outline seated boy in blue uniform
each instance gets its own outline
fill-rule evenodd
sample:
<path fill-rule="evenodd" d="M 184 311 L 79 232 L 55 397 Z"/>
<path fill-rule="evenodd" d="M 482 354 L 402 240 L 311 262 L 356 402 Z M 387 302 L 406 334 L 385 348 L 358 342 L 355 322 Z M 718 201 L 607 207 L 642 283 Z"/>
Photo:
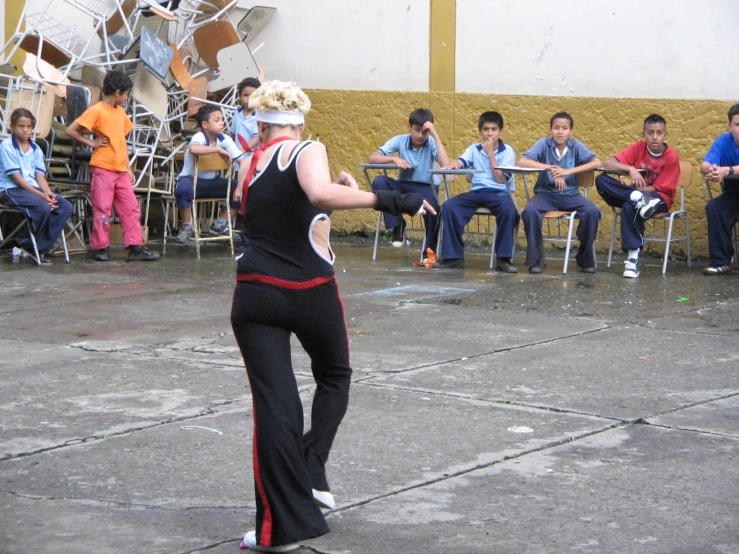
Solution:
<path fill-rule="evenodd" d="M 255 110 L 248 106 L 250 95 L 262 85 L 259 80 L 253 77 L 249 77 L 244 79 L 239 83 L 238 88 L 239 100 L 241 104 L 234 115 L 230 128 L 232 137 L 243 152 L 247 153 L 247 160 L 259 144 L 258 129 L 258 125 L 255 114 Z"/>
<path fill-rule="evenodd" d="M 513 250 L 514 233 L 519 220 L 518 210 L 508 190 L 514 186 L 512 176 L 501 171 L 498 166 L 515 166 L 515 152 L 511 146 L 504 144 L 501 138 L 504 125 L 503 117 L 496 111 L 488 111 L 481 114 L 478 121 L 478 128 L 482 141 L 471 145 L 459 158 L 449 164 L 448 169 L 461 169 L 474 168 L 483 171 L 472 176 L 471 189 L 444 202 L 441 212 L 443 228 L 441 251 L 442 258 L 433 265 L 434 268 L 464 268 L 464 246 L 463 237 L 464 229 L 478 208 L 488 208 L 495 217 L 497 229 L 496 241 L 494 246 L 497 258 L 496 270 L 509 273 L 516 273 L 517 269 L 511 262 Z"/>
<path fill-rule="evenodd" d="M 10 118 L 11 135 L 0 143 L 0 197 L 3 204 L 20 210 L 33 230 L 39 255 L 39 262 L 45 265 L 51 263 L 49 251 L 53 248 L 73 210 L 71 203 L 58 194 L 52 192 L 46 180 L 46 170 L 44 156 L 40 148 L 32 139 L 36 123 L 34 115 L 28 109 L 18 108 L 13 111 Z M 18 244 L 26 251 L 32 251 L 32 241 L 28 226 L 24 226 L 17 239 Z"/>
<path fill-rule="evenodd" d="M 706 275 L 719 275 L 731 272 L 730 264 L 734 255 L 732 240 L 732 229 L 739 215 L 739 104 L 734 104 L 728 112 L 729 131 L 719 136 L 709 150 L 700 166 L 701 173 L 710 181 L 723 183 L 722 194 L 708 202 L 705 209 L 708 223 L 709 255 L 709 266 L 702 271 Z"/>
<path fill-rule="evenodd" d="M 430 171 L 437 160 L 441 168 L 449 164 L 448 156 L 435 128 L 433 115 L 430 110 L 419 108 L 411 113 L 409 119 L 409 134 L 397 135 L 389 140 L 368 158 L 371 164 L 394 164 L 401 170 L 398 179 L 382 176 L 376 177 L 372 183 L 373 191 L 391 190 L 406 193 L 420 193 L 438 213 L 439 207 L 436 191 L 431 186 Z M 392 230 L 392 244 L 396 247 L 402 246 L 404 239 L 405 220 L 401 217 L 385 213 L 385 227 Z M 426 229 L 426 247 L 435 253 L 438 228 L 438 216 L 427 213 L 424 217 Z M 438 189 L 440 180 L 434 175 L 434 188 Z M 398 152 L 398 158 L 392 155 Z"/>
<path fill-rule="evenodd" d="M 543 272 L 542 247 L 542 236 L 543 214 L 549 211 L 576 211 L 579 218 L 577 233 L 579 244 L 576 260 L 579 270 L 586 273 L 596 273 L 595 258 L 593 245 L 597 234 L 599 220 L 602 214 L 594 203 L 580 194 L 576 174 L 593 170 L 601 166 L 601 160 L 579 140 L 572 138 L 574 121 L 571 115 L 565 112 L 557 112 L 550 120 L 551 137 L 541 139 L 525 153 L 517 164 L 522 167 L 542 170 L 534 187 L 534 194 L 521 214 L 524 224 L 527 241 L 527 254 L 525 263 L 531 273 L 537 274 Z"/>
<path fill-rule="evenodd" d="M 229 160 L 236 162 L 239 166 L 238 179 L 233 179 L 231 187 L 232 197 L 230 203 L 231 213 L 229 217 L 233 217 L 240 206 L 241 190 L 240 186 L 248 170 L 248 163 L 244 154 L 229 136 L 223 134 L 225 127 L 225 120 L 219 107 L 206 104 L 199 108 L 195 118 L 201 130 L 193 136 L 185 153 L 183 169 L 177 177 L 175 191 L 176 203 L 181 221 L 181 226 L 176 239 L 180 244 L 187 244 L 194 231 L 191 220 L 193 201 L 195 197 L 194 180 L 195 156 L 216 153 Z M 200 171 L 198 175 L 197 198 L 226 198 L 228 183 L 226 178 L 218 176 L 216 171 Z M 225 206 L 210 229 L 211 234 L 219 235 L 228 233 L 229 207 Z"/>

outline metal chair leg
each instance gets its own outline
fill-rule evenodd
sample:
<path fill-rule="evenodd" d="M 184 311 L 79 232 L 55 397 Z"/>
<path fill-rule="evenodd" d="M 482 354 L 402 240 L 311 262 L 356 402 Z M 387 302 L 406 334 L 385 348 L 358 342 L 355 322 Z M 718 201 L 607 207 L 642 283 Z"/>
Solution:
<path fill-rule="evenodd" d="M 609 249 L 607 264 L 607 268 L 611 268 L 613 249 L 614 249 L 616 234 L 616 228 L 618 219 L 620 216 L 620 214 L 614 210 L 612 210 L 613 214 L 613 219 Z"/>
<path fill-rule="evenodd" d="M 568 269 L 570 251 L 571 247 L 573 229 L 576 212 L 573 212 L 569 218 L 568 237 L 567 239 L 565 257 L 563 270 L 563 274 L 566 274 Z"/>

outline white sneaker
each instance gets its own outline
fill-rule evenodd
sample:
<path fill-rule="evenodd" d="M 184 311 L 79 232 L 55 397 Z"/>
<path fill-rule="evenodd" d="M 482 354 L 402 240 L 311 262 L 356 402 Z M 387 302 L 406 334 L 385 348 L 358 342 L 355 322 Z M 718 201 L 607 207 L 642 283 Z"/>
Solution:
<path fill-rule="evenodd" d="M 645 220 L 651 217 L 656 212 L 657 208 L 661 201 L 659 198 L 653 198 L 647 201 L 645 196 L 641 196 L 643 197 L 637 202 L 636 207 L 640 217 Z"/>
<path fill-rule="evenodd" d="M 250 549 L 255 551 L 280 553 L 292 551 L 300 548 L 300 543 L 294 543 L 270 547 L 262 546 L 257 544 L 256 535 L 256 531 L 248 531 L 245 535 L 240 545 L 240 549 Z"/>
<path fill-rule="evenodd" d="M 321 491 L 314 489 L 312 489 L 313 496 L 317 503 L 320 507 L 332 510 L 334 509 L 336 504 L 333 496 L 330 492 L 326 491 Z"/>
<path fill-rule="evenodd" d="M 623 275 L 624 278 L 636 278 L 640 275 L 639 266 L 639 259 L 631 259 L 625 260 L 625 269 Z"/>

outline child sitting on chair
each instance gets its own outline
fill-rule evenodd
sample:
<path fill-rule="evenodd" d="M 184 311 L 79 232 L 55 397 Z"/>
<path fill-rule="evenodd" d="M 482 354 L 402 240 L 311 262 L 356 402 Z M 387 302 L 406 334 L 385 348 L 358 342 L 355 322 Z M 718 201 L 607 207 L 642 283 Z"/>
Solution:
<path fill-rule="evenodd" d="M 464 229 L 478 208 L 488 208 L 495 217 L 497 229 L 496 241 L 493 246 L 497 257 L 496 270 L 508 273 L 516 273 L 517 269 L 512 263 L 514 233 L 519 220 L 517 208 L 507 188 L 513 185 L 512 176 L 498 169 L 499 166 L 513 166 L 516 160 L 513 148 L 502 141 L 501 137 L 504 124 L 503 117 L 496 111 L 487 111 L 479 116 L 478 129 L 482 142 L 473 144 L 456 160 L 449 164 L 448 169 L 466 169 L 471 167 L 482 171 L 472 176 L 471 190 L 445 201 L 442 207 L 441 216 L 443 227 L 441 257 L 432 267 L 437 268 L 460 268 L 464 266 L 464 246 L 463 237 Z"/>
<path fill-rule="evenodd" d="M 227 178 L 218 176 L 217 171 L 202 171 L 198 172 L 197 192 L 195 192 L 194 173 L 196 156 L 216 153 L 229 162 L 234 161 L 239 165 L 238 180 L 232 180 L 231 190 L 233 191 L 230 207 L 224 206 L 220 215 L 212 225 L 210 229 L 211 234 L 218 235 L 228 234 L 228 217 L 233 217 L 240 206 L 241 188 L 248 169 L 247 158 L 230 137 L 224 134 L 225 122 L 222 111 L 218 106 L 207 104 L 200 107 L 196 115 L 196 120 L 200 130 L 193 136 L 185 153 L 183 168 L 177 178 L 175 191 L 176 203 L 181 221 L 181 225 L 176 240 L 181 244 L 187 244 L 194 233 L 192 222 L 192 205 L 195 198 L 226 198 L 228 186 Z"/>
<path fill-rule="evenodd" d="M 434 119 L 430 110 L 419 108 L 410 113 L 408 126 L 409 134 L 399 135 L 392 138 L 369 157 L 369 164 L 395 164 L 400 170 L 398 179 L 382 176 L 376 177 L 371 184 L 374 192 L 387 190 L 405 193 L 419 193 L 438 213 L 439 209 L 436 190 L 432 189 L 430 172 L 436 160 L 442 168 L 449 164 L 449 159 L 434 124 Z M 405 224 L 403 217 L 385 213 L 385 227 L 392 230 L 392 246 L 399 247 L 403 245 Z M 426 247 L 435 252 L 438 228 L 438 216 L 427 212 L 424 218 L 426 229 Z M 438 177 L 434 177 L 434 188 L 438 189 L 439 181 Z M 392 155 L 398 152 L 398 158 Z"/>
<path fill-rule="evenodd" d="M 233 118 L 231 126 L 231 136 L 237 144 L 247 155 L 247 160 L 253 151 L 259 144 L 258 127 L 254 109 L 249 107 L 249 100 L 253 92 L 262 85 L 257 78 L 249 77 L 242 80 L 238 86 L 238 93 L 241 106 L 237 110 Z"/>
<path fill-rule="evenodd" d="M 530 273 L 537 274 L 543 272 L 542 230 L 544 214 L 549 211 L 576 211 L 579 218 L 577 233 L 579 244 L 576 260 L 579 270 L 586 273 L 596 273 L 594 243 L 597 233 L 599 220 L 602 214 L 594 203 L 580 194 L 576 174 L 593 170 L 601 166 L 601 160 L 579 140 L 572 138 L 574 121 L 571 115 L 565 112 L 557 112 L 550 120 L 551 137 L 541 139 L 525 153 L 517 164 L 522 167 L 541 170 L 534 188 L 534 194 L 521 214 L 524 223 L 527 240 L 527 254 L 525 263 Z"/>
<path fill-rule="evenodd" d="M 10 118 L 12 135 L 0 143 L 0 161 L 2 168 L 0 175 L 0 197 L 5 205 L 19 209 L 23 214 L 31 228 L 35 238 L 41 264 L 51 264 L 49 251 L 53 248 L 73 210 L 71 203 L 61 196 L 52 192 L 45 177 L 46 171 L 44 157 L 40 147 L 31 139 L 36 123 L 35 117 L 28 109 L 18 108 L 13 111 Z M 17 240 L 20 247 L 27 251 L 32 251 L 32 241 L 28 226 L 24 226 Z"/>
<path fill-rule="evenodd" d="M 666 122 L 660 115 L 652 114 L 644 120 L 642 136 L 644 140 L 640 140 L 614 156 L 606 160 L 605 168 L 629 173 L 630 182 L 603 174 L 596 177 L 596 189 L 601 196 L 610 206 L 621 209 L 621 232 L 622 248 L 627 254 L 623 278 L 637 278 L 639 274 L 639 256 L 643 243 L 645 221 L 659 212 L 668 212 L 672 204 L 680 176 L 679 157 L 677 152 L 665 143 L 667 137 Z"/>

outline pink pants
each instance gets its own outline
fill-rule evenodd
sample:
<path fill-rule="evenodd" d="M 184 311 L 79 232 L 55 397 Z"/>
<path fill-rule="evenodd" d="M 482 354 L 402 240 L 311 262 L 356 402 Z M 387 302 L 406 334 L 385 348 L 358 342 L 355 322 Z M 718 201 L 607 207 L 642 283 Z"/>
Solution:
<path fill-rule="evenodd" d="M 109 238 L 112 210 L 114 206 L 120 222 L 123 236 L 124 247 L 143 245 L 143 236 L 140 221 L 141 216 L 137 200 L 134 193 L 128 172 L 120 172 L 112 171 L 92 166 L 91 194 L 93 213 L 93 220 L 91 246 L 94 250 L 108 247 L 110 243 Z"/>

